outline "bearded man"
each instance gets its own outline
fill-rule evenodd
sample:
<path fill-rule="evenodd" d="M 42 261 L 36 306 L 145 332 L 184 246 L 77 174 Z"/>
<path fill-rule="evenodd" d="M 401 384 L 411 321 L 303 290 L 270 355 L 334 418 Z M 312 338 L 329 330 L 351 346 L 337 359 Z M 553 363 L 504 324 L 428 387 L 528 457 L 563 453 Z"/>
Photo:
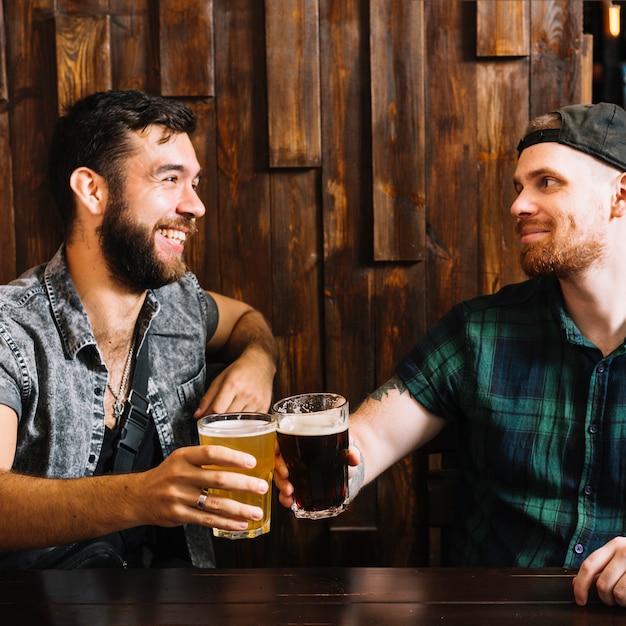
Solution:
<path fill-rule="evenodd" d="M 196 120 L 188 107 L 180 103 L 133 90 L 99 92 L 74 103 L 57 122 L 50 151 L 50 185 L 65 227 L 65 242 L 50 262 L 30 270 L 0 292 L 0 567 L 97 567 L 97 552 L 103 565 L 149 566 L 172 565 L 214 566 L 210 528 L 241 530 L 262 515 L 260 508 L 205 494 L 212 485 L 243 492 L 265 493 L 270 485 L 235 471 L 253 466 L 255 458 L 226 448 L 198 445 L 195 417 L 210 412 L 269 410 L 277 353 L 274 339 L 263 316 L 245 303 L 203 290 L 184 262 L 184 249 L 205 209 L 196 191 L 202 173 L 191 140 Z M 135 368 L 145 373 L 135 422 L 129 418 Z M 208 377 L 207 353 L 228 364 L 213 381 Z M 211 464 L 234 468 L 227 473 L 202 468 Z"/>
<path fill-rule="evenodd" d="M 584 605 L 593 586 L 604 603 L 626 605 L 626 281 L 626 112 L 615 104 L 571 105 L 532 122 L 518 148 L 520 154 L 513 182 L 518 194 L 510 209 L 521 241 L 521 264 L 532 280 L 459 304 L 430 329 L 397 366 L 395 376 L 363 402 L 350 418 L 351 463 L 355 466 L 350 495 L 400 459 L 435 436 L 447 422 L 455 423 L 458 433 L 459 479 L 456 526 L 451 542 L 449 559 L 452 565 L 502 567 L 511 566 L 580 568 L 573 585 L 576 602 Z M 275 476 L 284 506 L 291 506 L 293 489 L 285 466 L 279 456 Z"/>

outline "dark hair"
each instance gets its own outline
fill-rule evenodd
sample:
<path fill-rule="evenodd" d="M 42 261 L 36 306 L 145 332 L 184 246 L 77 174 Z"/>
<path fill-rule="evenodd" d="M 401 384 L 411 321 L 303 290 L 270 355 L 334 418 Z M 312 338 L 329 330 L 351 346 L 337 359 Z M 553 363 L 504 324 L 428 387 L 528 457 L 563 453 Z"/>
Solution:
<path fill-rule="evenodd" d="M 124 175 L 124 161 L 132 152 L 131 132 L 142 130 L 151 125 L 160 125 L 175 133 L 192 134 L 196 127 L 195 117 L 189 108 L 182 103 L 134 90 L 98 92 L 79 100 L 65 110 L 64 115 L 58 120 L 52 137 L 49 156 L 49 174 L 51 193 L 59 208 L 67 235 L 71 230 L 75 217 L 75 200 L 70 184 L 70 177 L 73 171 L 80 167 L 88 167 L 103 177 L 110 186 L 123 185 Z"/>

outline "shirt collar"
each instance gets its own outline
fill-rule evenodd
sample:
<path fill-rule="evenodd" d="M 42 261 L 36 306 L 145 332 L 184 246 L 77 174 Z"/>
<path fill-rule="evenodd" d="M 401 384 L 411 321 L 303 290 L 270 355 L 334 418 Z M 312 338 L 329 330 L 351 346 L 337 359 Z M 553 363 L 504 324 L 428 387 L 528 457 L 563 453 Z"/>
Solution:
<path fill-rule="evenodd" d="M 570 343 L 597 350 L 599 349 L 582 334 L 566 310 L 559 281 L 556 279 L 547 279 L 551 281 L 548 284 L 547 289 L 551 291 L 551 299 L 555 313 L 559 319 L 561 328 L 566 338 Z M 612 355 L 616 356 L 626 352 L 626 347 L 624 343 L 613 351 Z"/>
<path fill-rule="evenodd" d="M 97 346 L 89 319 L 71 278 L 67 267 L 65 247 L 63 244 L 46 266 L 44 274 L 44 282 L 47 292 L 53 316 L 61 336 L 66 354 L 71 358 L 75 358 L 79 351 L 88 346 Z M 139 329 L 141 341 L 150 324 L 151 320 L 156 316 L 161 306 L 155 293 L 149 290 L 142 311 L 142 319 Z"/>

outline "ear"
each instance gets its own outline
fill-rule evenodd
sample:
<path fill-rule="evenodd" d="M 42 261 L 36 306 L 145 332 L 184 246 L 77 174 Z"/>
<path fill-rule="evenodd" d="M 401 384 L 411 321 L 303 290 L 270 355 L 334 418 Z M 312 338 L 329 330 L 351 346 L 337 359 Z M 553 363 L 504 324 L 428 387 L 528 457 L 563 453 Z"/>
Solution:
<path fill-rule="evenodd" d="M 107 195 L 107 187 L 104 178 L 91 169 L 86 167 L 80 167 L 73 171 L 70 177 L 70 186 L 75 195 L 76 201 L 78 206 L 82 206 L 95 217 L 103 214 L 106 207 Z"/>

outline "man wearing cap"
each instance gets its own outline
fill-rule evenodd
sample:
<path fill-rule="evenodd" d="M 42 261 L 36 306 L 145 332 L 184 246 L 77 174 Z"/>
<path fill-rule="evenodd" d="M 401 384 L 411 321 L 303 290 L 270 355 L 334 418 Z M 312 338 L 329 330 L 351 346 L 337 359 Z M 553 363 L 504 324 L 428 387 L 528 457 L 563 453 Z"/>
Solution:
<path fill-rule="evenodd" d="M 576 602 L 585 604 L 594 585 L 603 603 L 626 605 L 626 473 L 626 197 L 626 111 L 612 104 L 570 106 L 532 121 L 519 147 L 520 155 L 513 182 L 518 194 L 510 210 L 521 242 L 521 263 L 530 280 L 459 304 L 434 325 L 400 362 L 393 377 L 363 402 L 350 419 L 351 463 L 357 466 L 351 485 L 351 496 L 402 457 L 434 437 L 448 421 L 455 424 L 459 437 L 459 481 L 457 523 L 450 546 L 450 563 L 461 566 L 507 566 L 580 568 L 573 585 Z M 283 505 L 290 506 L 292 489 L 285 466 L 278 460 L 277 480 Z"/>

